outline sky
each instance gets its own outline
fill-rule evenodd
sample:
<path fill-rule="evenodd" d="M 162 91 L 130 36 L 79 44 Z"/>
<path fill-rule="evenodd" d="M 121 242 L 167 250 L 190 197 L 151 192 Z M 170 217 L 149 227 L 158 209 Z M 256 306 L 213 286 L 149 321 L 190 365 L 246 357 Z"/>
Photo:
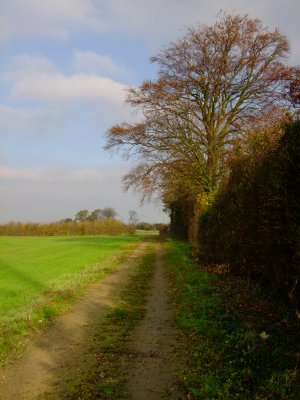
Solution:
<path fill-rule="evenodd" d="M 162 211 L 162 205 L 154 201 L 141 207 L 138 193 L 123 192 L 121 178 L 130 169 L 131 163 L 122 159 L 121 155 L 112 155 L 102 149 L 105 143 L 105 132 L 113 125 L 121 122 L 134 120 L 133 112 L 125 102 L 127 86 L 137 87 L 146 79 L 155 79 L 157 70 L 148 60 L 167 44 L 182 37 L 188 27 L 194 27 L 200 24 L 213 24 L 220 9 L 241 14 L 248 13 L 250 17 L 261 19 L 264 25 L 273 30 L 276 26 L 290 39 L 291 53 L 287 62 L 292 65 L 300 65 L 299 24 L 300 0 L 58 0 L 0 0 L 0 223 L 15 221 L 50 222 L 74 216 L 78 210 L 111 207 L 115 208 L 120 219 L 127 222 L 130 209 L 137 211 L 140 219 L 149 222 L 168 222 L 168 218 Z"/>

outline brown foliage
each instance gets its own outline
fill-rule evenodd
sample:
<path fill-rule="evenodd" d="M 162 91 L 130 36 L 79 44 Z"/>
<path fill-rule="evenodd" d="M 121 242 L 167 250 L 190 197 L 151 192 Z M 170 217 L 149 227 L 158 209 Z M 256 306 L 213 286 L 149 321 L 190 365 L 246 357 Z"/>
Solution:
<path fill-rule="evenodd" d="M 182 198 L 187 198 L 187 205 L 204 193 L 209 197 L 217 192 L 220 181 L 228 169 L 227 162 L 229 154 L 243 145 L 243 139 L 248 132 L 277 122 L 284 117 L 291 103 L 291 98 L 286 95 L 288 82 L 298 82 L 297 69 L 292 70 L 283 63 L 289 49 L 287 38 L 277 29 L 271 31 L 263 27 L 261 21 L 244 16 L 223 13 L 212 27 L 206 25 L 189 29 L 181 39 L 167 46 L 150 60 L 158 66 L 158 76 L 156 80 L 144 82 L 139 88 L 128 88 L 127 101 L 141 117 L 136 124 L 123 123 L 112 127 L 107 133 L 106 150 L 121 150 L 126 158 L 134 159 L 138 164 L 124 178 L 125 189 L 134 188 L 144 197 L 149 197 L 155 193 L 164 200 L 166 204 L 174 204 L 174 200 L 182 203 Z M 294 104 L 298 99 L 298 83 L 292 97 Z M 194 215 L 194 209 L 187 214 Z"/>

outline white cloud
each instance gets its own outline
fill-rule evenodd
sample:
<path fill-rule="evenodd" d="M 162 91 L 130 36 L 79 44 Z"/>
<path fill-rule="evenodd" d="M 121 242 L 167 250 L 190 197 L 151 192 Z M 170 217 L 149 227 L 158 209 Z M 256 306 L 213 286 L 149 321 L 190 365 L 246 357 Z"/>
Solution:
<path fill-rule="evenodd" d="M 299 35 L 299 24 L 300 4 L 299 0 L 213 0 L 209 1 L 189 0 L 154 0 L 150 1 L 146 0 L 105 0 L 111 11 L 111 19 L 109 23 L 113 30 L 134 34 L 144 38 L 150 44 L 152 48 L 159 48 L 163 45 L 182 36 L 187 26 L 194 26 L 198 23 L 203 24 L 210 24 L 215 22 L 216 16 L 220 10 L 226 10 L 230 13 L 238 13 L 242 14 L 247 13 L 253 18 L 261 18 L 264 25 L 268 25 L 273 28 L 278 27 L 294 42 L 297 44 Z"/>
<path fill-rule="evenodd" d="M 277 26 L 292 40 L 293 61 L 298 63 L 297 54 L 297 42 L 299 34 L 298 18 L 300 11 L 300 0 L 237 0 L 214 0 L 207 2 L 196 0 L 151 0 L 50 0 L 9 0 L 2 1 L 0 19 L 0 42 L 27 37 L 50 37 L 56 39 L 67 39 L 74 33 L 89 31 L 108 34 L 112 32 L 124 35 L 133 35 L 143 39 L 150 47 L 151 52 L 155 51 L 168 42 L 181 36 L 186 27 L 198 23 L 212 23 L 220 9 L 224 9 L 230 12 L 249 13 L 251 17 L 257 17 L 262 19 L 264 23 L 273 27 Z"/>
<path fill-rule="evenodd" d="M 10 83 L 27 76 L 35 76 L 36 74 L 47 73 L 53 73 L 57 70 L 55 64 L 49 59 L 45 57 L 34 57 L 27 54 L 24 54 L 13 57 L 11 61 L 1 73 L 0 76 L 0 83 Z"/>
<path fill-rule="evenodd" d="M 1 26 L 0 37 L 3 41 L 26 36 L 51 37 L 57 39 L 66 39 L 73 33 L 83 28 L 101 33 L 105 32 L 118 31 L 124 34 L 137 34 L 150 41 L 158 39 L 169 40 L 171 34 L 174 38 L 174 30 L 182 29 L 186 25 L 216 13 L 216 9 L 224 8 L 224 1 L 217 0 L 207 3 L 197 0 L 151 0 L 97 0 L 11 0 L 1 5 L 0 28 Z M 234 6 L 239 7 L 243 0 L 226 0 L 226 7 Z"/>
<path fill-rule="evenodd" d="M 110 71 L 113 75 L 122 70 L 117 65 L 109 56 L 103 56 L 90 52 L 77 52 L 75 55 L 74 66 L 79 72 L 69 74 L 65 74 L 59 71 L 56 65 L 49 59 L 45 57 L 37 57 L 26 54 L 15 56 L 0 75 L 0 83 L 8 85 L 10 97 L 14 100 L 25 100 L 40 102 L 46 102 L 59 103 L 77 101 L 103 101 L 113 103 L 123 104 L 125 99 L 125 95 L 124 91 L 125 85 L 110 78 L 98 74 Z"/>
<path fill-rule="evenodd" d="M 24 54 L 13 57 L 0 74 L 0 82 L 6 91 L 11 104 L 17 104 L 17 106 L 5 104 L 0 104 L 0 128 L 2 132 L 9 132 L 36 133 L 52 131 L 60 131 L 64 129 L 64 123 L 68 124 L 78 117 L 87 118 L 89 113 L 91 119 L 90 123 L 102 121 L 115 120 L 116 116 L 123 118 L 128 116 L 128 108 L 125 104 L 125 85 L 111 78 L 102 76 L 92 73 L 92 69 L 97 67 L 103 71 L 109 69 L 115 73 L 121 70 L 111 58 L 88 52 L 77 52 L 74 62 L 71 66 L 83 71 L 67 74 L 60 72 L 54 62 L 45 57 L 38 57 Z"/>
<path fill-rule="evenodd" d="M 76 51 L 74 55 L 74 64 L 76 70 L 82 73 L 92 74 L 106 76 L 117 76 L 125 72 L 125 68 L 117 64 L 110 56 L 97 54 L 97 53 L 86 51 Z"/>
<path fill-rule="evenodd" d="M 50 168 L 21 169 L 0 166 L 0 180 L 10 181 L 37 182 L 45 184 L 61 184 L 68 185 L 77 183 L 96 184 L 103 181 L 103 174 L 98 169 L 88 169 L 74 170 L 64 165 Z"/>
<path fill-rule="evenodd" d="M 44 109 L 40 108 L 34 109 L 29 109 L 18 107 L 13 107 L 0 104 L 0 128 L 1 132 L 10 132 L 31 133 L 35 134 L 38 133 L 46 132 L 57 127 L 60 124 L 64 117 L 63 116 L 61 110 L 53 109 Z"/>
<path fill-rule="evenodd" d="M 212 0 L 208 2 L 196 0 L 151 0 L 58 0 L 9 0 L 1 2 L 0 31 L 0 40 L 8 40 L 15 37 L 34 36 L 48 36 L 58 38 L 67 38 L 71 33 L 84 27 L 90 30 L 102 32 L 116 30 L 126 33 L 137 33 L 151 40 L 160 36 L 164 40 L 169 38 L 168 31 L 174 39 L 175 29 L 177 33 L 187 25 L 193 24 L 198 21 L 211 23 L 219 9 L 225 9 L 229 11 L 246 12 L 252 13 L 252 16 L 284 24 L 287 29 L 292 25 L 298 30 L 297 19 L 300 9 L 299 0 L 243 0 Z"/>
<path fill-rule="evenodd" d="M 17 38 L 23 37 L 38 36 L 52 37 L 58 39 L 66 39 L 74 29 L 78 29 L 84 27 L 95 30 L 102 30 L 102 25 L 98 22 L 101 21 L 101 15 L 98 8 L 93 4 L 94 2 L 90 0 L 21 0 L 10 0 L 1 4 L 0 27 L 0 41 L 6 41 Z"/>
<path fill-rule="evenodd" d="M 53 221 L 68 217 L 73 217 L 78 210 L 85 209 L 92 210 L 109 206 L 114 207 L 120 217 L 127 223 L 129 210 L 136 209 L 141 219 L 151 222 L 168 222 L 168 218 L 163 213 L 160 206 L 148 204 L 140 208 L 138 197 L 122 193 L 120 186 L 121 175 L 125 172 L 121 165 L 117 167 L 99 169 L 95 168 L 74 170 L 67 166 L 61 166 L 45 169 L 23 169 L 0 167 L 0 181 L 1 197 L 0 222 L 4 223 L 11 220 L 18 221 L 31 221 L 46 222 Z"/>
<path fill-rule="evenodd" d="M 21 170 L 5 167 L 0 167 L 0 179 L 10 180 L 13 179 L 13 180 L 18 179 L 28 179 L 32 180 L 34 176 L 34 175 L 31 171 L 25 170 Z"/>
<path fill-rule="evenodd" d="M 74 171 L 71 175 L 71 179 L 75 182 L 85 182 L 98 183 L 103 180 L 103 175 L 100 171 L 92 169 L 86 169 L 82 170 Z"/>
<path fill-rule="evenodd" d="M 103 101 L 112 103 L 123 104 L 125 98 L 124 85 L 109 78 L 105 78 L 97 75 L 81 74 L 67 75 L 60 73 L 56 73 L 50 74 L 44 73 L 34 76 L 24 77 L 18 80 L 12 85 L 10 93 L 12 99 L 17 100 L 27 100 L 41 102 L 49 102 L 56 103 L 78 101 Z"/>
<path fill-rule="evenodd" d="M 25 100 L 41 102 L 48 102 L 59 103 L 77 101 L 103 101 L 113 103 L 123 104 L 125 99 L 125 95 L 124 91 L 125 85 L 110 78 L 97 75 L 91 71 L 81 73 L 69 74 L 69 75 L 59 72 L 54 63 L 50 60 L 44 57 L 32 57 L 28 55 L 22 55 L 13 58 L 11 62 L 0 75 L 0 83 L 9 85 L 9 89 L 10 97 L 14 100 Z M 97 61 L 100 68 L 100 61 L 102 61 L 101 70 L 110 68 L 113 72 L 117 72 L 117 66 L 110 58 L 93 55 L 91 53 L 87 56 L 82 53 L 77 56 L 77 68 L 81 66 L 83 70 L 96 68 L 95 61 Z"/>

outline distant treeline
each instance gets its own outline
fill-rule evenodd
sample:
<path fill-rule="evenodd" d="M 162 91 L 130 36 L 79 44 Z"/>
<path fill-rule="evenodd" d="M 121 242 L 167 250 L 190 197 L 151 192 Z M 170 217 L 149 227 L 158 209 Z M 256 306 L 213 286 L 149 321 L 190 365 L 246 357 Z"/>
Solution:
<path fill-rule="evenodd" d="M 0 236 L 60 236 L 83 235 L 111 235 L 134 234 L 136 228 L 132 225 L 127 225 L 118 220 L 110 219 L 104 219 L 106 220 L 84 221 L 80 221 L 76 222 L 71 220 L 66 222 L 65 221 L 46 224 L 36 223 L 30 223 L 12 222 L 0 225 Z"/>
<path fill-rule="evenodd" d="M 142 222 L 138 222 L 135 224 L 134 225 L 136 229 L 146 231 L 159 231 L 159 232 L 168 230 L 168 225 L 160 223 L 151 223 L 140 221 Z"/>

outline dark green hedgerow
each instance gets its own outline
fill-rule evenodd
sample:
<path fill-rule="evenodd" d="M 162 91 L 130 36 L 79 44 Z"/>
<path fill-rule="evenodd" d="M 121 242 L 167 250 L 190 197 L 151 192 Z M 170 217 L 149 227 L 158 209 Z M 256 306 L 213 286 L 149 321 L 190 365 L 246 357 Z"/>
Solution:
<path fill-rule="evenodd" d="M 182 359 L 179 374 L 179 378 L 187 399 L 227 399 L 255 400 L 278 399 L 286 399 L 295 400 L 299 398 L 300 387 L 299 366 L 300 349 L 299 324 L 294 314 L 283 306 L 274 303 L 256 287 L 251 286 L 241 279 L 227 273 L 215 274 L 201 271 L 189 256 L 189 249 L 186 244 L 178 242 L 168 242 L 166 246 L 166 259 L 172 280 L 177 323 L 181 340 L 181 353 Z"/>
<path fill-rule="evenodd" d="M 245 274 L 259 281 L 268 282 L 279 296 L 291 299 L 296 309 L 300 312 L 300 121 L 286 125 L 283 135 L 277 144 L 262 149 L 253 147 L 250 154 L 237 160 L 233 166 L 228 181 L 223 183 L 223 187 L 214 202 L 200 220 L 199 237 L 200 247 L 203 261 L 215 263 L 228 263 L 233 271 Z"/>

